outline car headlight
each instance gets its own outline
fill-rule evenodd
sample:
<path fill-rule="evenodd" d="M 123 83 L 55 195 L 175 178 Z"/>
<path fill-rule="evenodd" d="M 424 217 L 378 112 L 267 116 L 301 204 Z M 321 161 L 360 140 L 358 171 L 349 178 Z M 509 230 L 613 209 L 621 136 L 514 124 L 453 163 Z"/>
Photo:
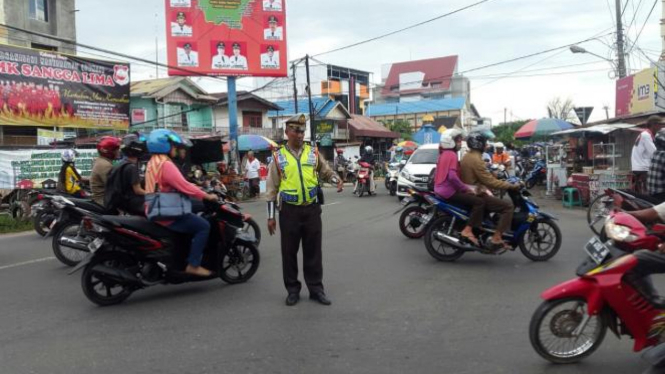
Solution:
<path fill-rule="evenodd" d="M 616 223 L 611 219 L 606 222 L 604 227 L 607 237 L 618 242 L 631 242 L 636 240 L 638 236 L 631 234 L 630 229 L 626 226 L 616 224 Z"/>
<path fill-rule="evenodd" d="M 408 180 L 409 181 L 411 181 L 411 175 L 406 171 L 402 171 L 400 175 L 402 177 Z"/>

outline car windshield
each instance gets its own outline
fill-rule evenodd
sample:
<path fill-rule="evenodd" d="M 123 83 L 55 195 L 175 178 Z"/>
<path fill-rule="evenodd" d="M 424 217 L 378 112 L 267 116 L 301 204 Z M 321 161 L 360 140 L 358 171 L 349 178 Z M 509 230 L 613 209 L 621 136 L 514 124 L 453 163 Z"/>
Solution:
<path fill-rule="evenodd" d="M 439 154 L 438 149 L 420 149 L 415 152 L 410 159 L 410 164 L 436 164 L 438 159 Z"/>

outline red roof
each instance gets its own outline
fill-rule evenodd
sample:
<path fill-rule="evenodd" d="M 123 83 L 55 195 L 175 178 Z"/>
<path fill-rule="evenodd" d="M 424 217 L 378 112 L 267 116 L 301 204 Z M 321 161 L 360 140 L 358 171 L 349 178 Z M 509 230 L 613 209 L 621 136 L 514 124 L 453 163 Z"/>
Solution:
<path fill-rule="evenodd" d="M 455 72 L 458 60 L 458 55 L 421 60 L 396 63 L 391 66 L 382 94 L 388 96 L 398 94 L 391 91 L 391 87 L 397 86 L 398 88 L 400 83 L 399 78 L 401 74 L 417 72 L 424 73 L 423 83 L 426 87 L 401 92 L 402 94 L 407 93 L 414 93 L 433 90 L 450 90 L 451 78 Z M 436 88 L 428 87 L 432 83 L 441 83 Z"/>
<path fill-rule="evenodd" d="M 380 138 L 389 138 L 394 139 L 399 138 L 399 133 L 390 131 L 379 122 L 371 119 L 371 118 L 359 115 L 352 115 L 352 118 L 348 122 L 354 136 Z"/>

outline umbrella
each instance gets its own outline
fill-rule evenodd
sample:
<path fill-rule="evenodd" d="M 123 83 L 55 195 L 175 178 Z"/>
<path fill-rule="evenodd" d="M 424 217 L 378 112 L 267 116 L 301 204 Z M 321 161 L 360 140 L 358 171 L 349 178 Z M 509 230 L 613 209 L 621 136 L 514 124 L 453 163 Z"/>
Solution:
<path fill-rule="evenodd" d="M 515 139 L 526 139 L 534 137 L 543 136 L 559 131 L 573 128 L 573 125 L 563 120 L 551 118 L 546 118 L 538 120 L 533 120 L 527 123 L 518 130 L 515 134 Z"/>
<path fill-rule="evenodd" d="M 257 135 L 240 135 L 238 138 L 238 151 L 258 151 L 267 150 L 278 147 L 277 143 L 265 137 Z"/>
<path fill-rule="evenodd" d="M 412 141 L 404 141 L 397 144 L 398 147 L 415 149 L 419 146 L 416 142 Z"/>

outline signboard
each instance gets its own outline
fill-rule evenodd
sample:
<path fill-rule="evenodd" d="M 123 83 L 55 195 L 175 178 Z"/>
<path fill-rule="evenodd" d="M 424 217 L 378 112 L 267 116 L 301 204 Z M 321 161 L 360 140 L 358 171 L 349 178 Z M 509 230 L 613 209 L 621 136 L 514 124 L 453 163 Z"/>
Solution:
<path fill-rule="evenodd" d="M 61 156 L 63 149 L 50 151 L 38 150 L 6 151 L 0 151 L 0 188 L 12 189 L 16 187 L 20 181 L 31 181 L 33 185 L 38 186 L 44 181 L 48 179 L 58 180 L 59 171 L 62 165 Z M 76 167 L 83 176 L 89 176 L 92 169 L 93 161 L 98 155 L 97 149 L 85 149 L 83 150 L 78 150 L 79 154 L 76 159 Z"/>
<path fill-rule="evenodd" d="M 594 108 L 595 107 L 581 107 L 577 108 L 573 108 L 581 124 L 584 125 L 586 124 Z"/>
<path fill-rule="evenodd" d="M 167 53 L 170 75 L 196 76 L 201 75 L 287 77 L 287 40 L 285 0 L 165 0 L 166 10 Z"/>
<path fill-rule="evenodd" d="M 130 81 L 129 64 L 83 58 L 60 54 L 55 52 L 29 49 L 5 45 L 0 45 L 0 125 L 55 127 L 66 128 L 90 128 L 126 130 L 129 125 L 129 99 Z"/>
<path fill-rule="evenodd" d="M 317 131 L 316 129 L 317 134 L 321 134 L 326 133 L 332 134 L 334 130 L 334 124 L 331 122 L 319 121 L 321 122 L 317 122 Z"/>
<path fill-rule="evenodd" d="M 131 120 L 132 124 L 144 123 L 146 120 L 146 110 L 144 109 L 132 109 L 131 116 Z"/>
<path fill-rule="evenodd" d="M 616 109 L 615 113 L 616 117 L 650 112 L 656 110 L 657 86 L 657 68 L 653 67 L 641 71 L 633 75 L 617 80 L 616 87 Z"/>
<path fill-rule="evenodd" d="M 64 140 L 65 136 L 64 132 L 60 131 L 56 131 L 41 129 L 37 129 L 37 145 L 50 145 L 52 142 Z"/>

